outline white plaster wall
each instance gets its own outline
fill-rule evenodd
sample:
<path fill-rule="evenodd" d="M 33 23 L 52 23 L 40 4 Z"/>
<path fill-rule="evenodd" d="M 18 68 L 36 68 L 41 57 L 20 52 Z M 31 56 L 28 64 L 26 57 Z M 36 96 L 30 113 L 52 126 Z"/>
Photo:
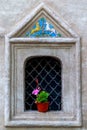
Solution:
<path fill-rule="evenodd" d="M 87 0 L 60 0 L 62 1 L 58 0 L 0 0 L 0 130 L 39 130 L 78 130 L 87 130 Z M 60 14 L 63 18 L 75 32 L 81 36 L 81 51 L 82 51 L 81 55 L 82 65 L 81 63 L 82 71 L 81 69 L 82 73 L 82 106 L 83 120 L 83 124 L 81 128 L 5 128 L 4 125 L 4 96 L 5 98 L 4 91 L 4 87 L 5 89 L 4 82 L 5 82 L 4 77 L 4 72 L 5 74 L 4 68 L 5 70 L 4 63 L 5 63 L 4 56 L 4 46 L 5 44 L 4 39 L 4 35 L 8 33 L 13 30 L 13 29 L 24 17 L 25 16 L 34 8 L 40 3 L 38 2 L 42 2 L 43 1 L 50 6 L 55 11 Z"/>

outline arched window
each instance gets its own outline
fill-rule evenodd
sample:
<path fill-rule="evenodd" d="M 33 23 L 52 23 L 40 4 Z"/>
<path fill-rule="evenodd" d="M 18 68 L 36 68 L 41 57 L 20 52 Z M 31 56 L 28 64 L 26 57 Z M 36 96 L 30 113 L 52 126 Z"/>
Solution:
<path fill-rule="evenodd" d="M 36 87 L 35 80 L 37 77 L 39 81 L 39 85 L 43 91 L 44 90 L 45 90 L 50 93 L 49 99 L 50 103 L 49 111 L 50 110 L 61 110 L 61 106 L 62 102 L 61 103 L 62 93 L 61 95 L 62 87 L 62 68 L 61 61 L 57 58 L 49 56 L 36 56 L 34 57 L 28 58 L 25 62 L 25 98 L 24 102 L 25 106 L 25 111 L 30 110 L 36 110 L 36 106 L 34 102 L 35 102 L 35 98 L 32 94 L 32 92 Z"/>
<path fill-rule="evenodd" d="M 81 67 L 80 54 L 81 50 L 80 45 L 80 39 L 78 35 L 67 25 L 59 15 L 57 16 L 58 11 L 56 14 L 54 9 L 53 11 L 45 4 L 42 3 L 35 8 L 31 13 L 29 11 L 29 15 L 14 28 L 10 34 L 6 35 L 5 40 L 5 70 L 6 68 L 5 75 L 5 126 L 11 127 L 15 126 L 22 127 L 20 126 L 29 127 L 66 127 L 75 126 L 73 127 L 81 126 L 82 121 L 81 112 L 81 79 L 80 72 L 81 74 L 80 65 Z M 39 85 L 42 90 L 47 90 L 50 94 L 49 98 L 50 102 L 49 112 L 42 114 L 36 111 L 36 106 L 34 102 L 36 97 L 32 96 L 32 92 L 36 87 L 36 83 L 35 81 L 38 77 Z"/>

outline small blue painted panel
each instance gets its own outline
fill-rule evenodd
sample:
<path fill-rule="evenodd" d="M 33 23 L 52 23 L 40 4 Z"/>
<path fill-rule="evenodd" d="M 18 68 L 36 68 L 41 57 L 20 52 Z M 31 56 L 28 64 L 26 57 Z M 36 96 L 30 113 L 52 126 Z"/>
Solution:
<path fill-rule="evenodd" d="M 52 24 L 48 23 L 49 22 L 45 19 L 47 18 L 40 18 L 37 22 L 32 28 L 31 30 L 27 31 L 25 35 L 23 36 L 28 37 L 61 37 L 61 34 L 55 30 L 54 26 Z"/>

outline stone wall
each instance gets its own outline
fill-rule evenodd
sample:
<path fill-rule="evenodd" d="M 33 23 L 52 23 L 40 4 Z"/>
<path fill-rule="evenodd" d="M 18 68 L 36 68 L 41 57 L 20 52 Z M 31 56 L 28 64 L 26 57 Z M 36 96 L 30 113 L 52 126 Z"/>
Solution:
<path fill-rule="evenodd" d="M 12 0 L 0 0 L 0 130 L 29 130 L 27 129 L 34 130 L 56 130 L 87 130 L 87 104 L 86 106 L 87 100 L 86 94 L 87 92 L 87 87 L 86 85 L 87 81 L 86 77 L 87 78 L 86 74 L 87 72 L 87 49 L 86 51 L 87 45 L 86 46 L 87 38 L 87 0 L 76 0 L 72 1 L 72 0 L 50 0 L 38 0 L 38 3 L 37 0 L 16 0 L 10 1 Z M 5 41 L 4 38 L 5 34 L 6 34 L 13 30 L 16 25 L 27 15 L 28 15 L 30 11 L 38 5 L 42 1 L 48 5 L 62 17 L 69 25 L 81 38 L 81 70 L 82 88 L 82 116 L 83 122 L 82 127 L 78 128 L 8 128 L 4 127 L 4 102 L 5 96 L 4 92 L 5 86 L 5 77 L 4 79 L 5 71 L 5 63 L 4 56 L 5 48 L 4 50 L 5 45 Z"/>

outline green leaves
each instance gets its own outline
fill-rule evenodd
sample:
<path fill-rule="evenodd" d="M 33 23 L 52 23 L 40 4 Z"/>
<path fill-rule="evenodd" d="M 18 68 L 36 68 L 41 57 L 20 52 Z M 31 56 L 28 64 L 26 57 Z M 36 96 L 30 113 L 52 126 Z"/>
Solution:
<path fill-rule="evenodd" d="M 46 91 L 42 91 L 37 95 L 36 102 L 40 103 L 41 102 L 47 102 L 48 100 L 49 93 L 46 92 Z"/>

